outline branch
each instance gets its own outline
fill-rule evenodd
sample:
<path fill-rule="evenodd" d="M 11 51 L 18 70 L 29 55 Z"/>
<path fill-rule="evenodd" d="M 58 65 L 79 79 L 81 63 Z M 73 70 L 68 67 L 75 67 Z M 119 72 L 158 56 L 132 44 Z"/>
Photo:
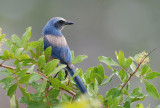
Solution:
<path fill-rule="evenodd" d="M 134 72 L 130 74 L 130 76 L 126 82 L 127 83 L 123 83 L 125 84 L 120 88 L 123 89 L 126 85 L 130 80 L 131 80 L 133 76 L 138 70 L 141 64 L 142 63 L 138 64 L 138 65 Z"/>
<path fill-rule="evenodd" d="M 123 83 L 125 84 L 120 88 L 123 89 L 126 85 L 130 80 L 131 80 L 134 75 L 138 70 L 141 65 L 144 61 L 151 53 L 157 49 L 158 48 L 155 48 L 149 52 L 143 59 L 137 66 L 137 67 L 134 72 L 130 74 L 130 76 L 126 82 L 127 83 Z"/>
<path fill-rule="evenodd" d="M 15 67 L 7 66 L 7 65 L 4 65 L 2 63 L 4 63 L 3 61 L 0 65 L 0 67 L 9 68 L 9 69 L 16 70 L 16 68 Z M 75 96 L 77 94 L 71 91 L 69 91 L 62 88 L 59 88 L 69 93 L 69 94 L 71 94 L 72 96 Z M 43 80 L 45 78 L 48 79 L 48 77 L 44 74 L 40 72 L 38 69 L 38 73 L 43 76 L 41 79 Z M 30 73 L 27 73 L 27 74 L 30 74 Z M 49 80 L 48 80 L 49 83 Z M 43 78 L 43 77 L 45 77 Z"/>
<path fill-rule="evenodd" d="M 62 90 L 67 92 L 71 94 L 73 96 L 75 96 L 77 94 L 71 91 L 66 90 L 62 88 L 60 86 L 60 90 L 61 88 Z"/>
<path fill-rule="evenodd" d="M 65 91 L 73 96 L 77 95 L 76 94 L 75 92 L 69 91 L 64 89 L 60 87 L 60 90 L 61 88 L 64 92 Z M 38 73 L 47 79 L 50 84 L 52 83 L 48 80 L 48 78 L 45 74 L 41 73 L 38 69 Z M 41 78 L 42 80 L 44 79 L 42 78 Z"/>
<path fill-rule="evenodd" d="M 1 64 L 0 63 L 0 67 L 8 68 L 13 70 L 17 70 L 15 69 L 17 68 L 9 66 Z"/>

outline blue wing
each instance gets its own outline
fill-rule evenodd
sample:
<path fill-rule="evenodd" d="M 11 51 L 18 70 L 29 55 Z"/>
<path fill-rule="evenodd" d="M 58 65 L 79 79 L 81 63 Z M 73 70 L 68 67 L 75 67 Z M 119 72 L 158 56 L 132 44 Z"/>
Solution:
<path fill-rule="evenodd" d="M 48 40 L 45 36 L 43 37 L 44 43 L 44 51 L 47 47 L 51 46 L 52 48 L 52 52 L 51 56 L 56 59 L 58 59 L 62 62 L 61 63 L 69 64 L 67 63 L 72 63 L 72 59 L 70 50 L 67 44 L 67 46 L 60 46 L 54 45 L 54 41 L 52 41 Z"/>

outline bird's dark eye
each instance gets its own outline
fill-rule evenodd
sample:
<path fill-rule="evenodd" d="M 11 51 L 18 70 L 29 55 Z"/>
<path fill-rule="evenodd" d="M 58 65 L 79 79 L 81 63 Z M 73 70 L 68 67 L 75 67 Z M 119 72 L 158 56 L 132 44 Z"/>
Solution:
<path fill-rule="evenodd" d="M 59 23 L 62 24 L 65 22 L 62 20 L 60 20 Z"/>

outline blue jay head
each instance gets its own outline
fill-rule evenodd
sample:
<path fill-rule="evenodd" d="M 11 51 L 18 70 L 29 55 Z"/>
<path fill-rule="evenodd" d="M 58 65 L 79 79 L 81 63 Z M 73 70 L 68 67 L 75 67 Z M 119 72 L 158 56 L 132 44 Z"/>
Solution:
<path fill-rule="evenodd" d="M 42 33 L 44 34 L 42 35 L 59 35 L 57 34 L 61 35 L 58 33 L 61 33 L 61 31 L 65 25 L 70 25 L 75 24 L 73 22 L 65 20 L 64 18 L 59 17 L 55 17 L 51 19 L 50 19 L 45 26 Z"/>

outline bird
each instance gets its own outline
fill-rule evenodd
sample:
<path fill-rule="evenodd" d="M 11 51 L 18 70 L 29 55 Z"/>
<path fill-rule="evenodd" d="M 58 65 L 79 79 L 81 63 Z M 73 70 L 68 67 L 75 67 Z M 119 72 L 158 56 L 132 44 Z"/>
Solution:
<path fill-rule="evenodd" d="M 59 59 L 61 63 L 66 65 L 66 69 L 69 73 L 72 77 L 73 76 L 76 70 L 75 71 L 75 67 L 72 63 L 72 57 L 70 49 L 67 43 L 66 39 L 62 33 L 62 29 L 67 25 L 70 25 L 75 24 L 71 21 L 68 21 L 65 19 L 61 17 L 54 17 L 48 21 L 44 27 L 42 32 L 44 45 L 44 50 L 49 47 L 51 46 L 52 49 L 51 56 L 52 57 L 55 59 Z M 73 78 L 73 79 L 77 86 L 81 92 L 83 94 L 87 93 L 87 90 L 80 77 L 78 75 Z"/>

